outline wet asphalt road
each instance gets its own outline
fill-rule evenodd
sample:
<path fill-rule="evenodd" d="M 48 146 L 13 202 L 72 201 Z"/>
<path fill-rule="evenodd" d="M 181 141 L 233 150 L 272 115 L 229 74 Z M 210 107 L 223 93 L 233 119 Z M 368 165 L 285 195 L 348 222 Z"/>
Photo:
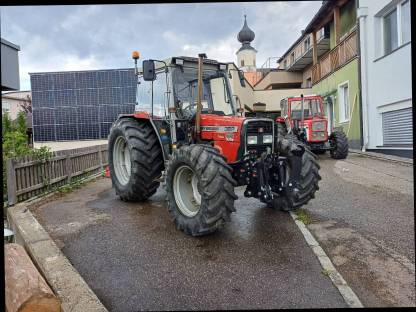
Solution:
<path fill-rule="evenodd" d="M 236 190 L 240 197 L 236 204 L 237 212 L 232 215 L 232 221 L 221 231 L 206 237 L 192 238 L 175 229 L 164 203 L 164 192 L 161 188 L 146 204 L 125 203 L 116 198 L 109 179 L 101 178 L 70 194 L 32 209 L 37 217 L 106 307 L 111 311 L 166 310 L 185 310 L 346 307 L 344 301 L 329 279 L 324 275 L 316 257 L 307 246 L 305 240 L 288 214 L 272 211 L 256 200 L 242 197 L 242 188 Z M 315 199 L 303 207 L 312 220 L 308 227 L 329 256 L 334 264 L 365 306 L 415 306 L 415 255 L 413 167 L 363 157 L 351 153 L 346 160 L 336 161 L 325 155 L 319 156 L 322 180 Z"/>
<path fill-rule="evenodd" d="M 305 208 L 313 221 L 308 227 L 317 239 L 341 274 L 356 293 L 364 305 L 373 307 L 388 306 L 415 306 L 415 242 L 413 166 L 369 158 L 351 153 L 346 160 L 335 161 L 326 155 L 319 155 L 322 179 L 315 200 L 310 202 Z"/>
<path fill-rule="evenodd" d="M 74 192 L 54 201 L 31 209 L 74 266 L 103 303 L 111 311 L 166 310 L 208 310 L 231 309 L 297 308 L 346 307 L 345 302 L 328 277 L 322 274 L 322 269 L 316 257 L 308 246 L 289 214 L 270 210 L 257 200 L 241 198 L 243 189 L 237 189 L 240 198 L 236 203 L 237 213 L 233 214 L 231 222 L 221 231 L 209 236 L 195 238 L 187 236 L 174 228 L 164 203 L 164 192 L 161 188 L 146 204 L 125 203 L 116 198 L 109 179 L 102 178 Z"/>

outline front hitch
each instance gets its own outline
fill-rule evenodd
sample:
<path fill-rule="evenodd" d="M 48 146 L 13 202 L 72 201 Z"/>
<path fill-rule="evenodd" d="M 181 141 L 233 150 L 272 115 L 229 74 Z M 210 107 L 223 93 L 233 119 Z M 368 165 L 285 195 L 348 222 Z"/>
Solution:
<path fill-rule="evenodd" d="M 297 198 L 298 196 L 301 176 L 302 164 L 302 159 L 303 155 L 305 152 L 305 147 L 301 145 L 297 145 L 296 149 L 292 149 L 291 153 L 292 155 L 288 157 L 289 165 L 290 163 L 291 172 L 286 190 L 286 193 L 289 194 L 293 195 Z"/>

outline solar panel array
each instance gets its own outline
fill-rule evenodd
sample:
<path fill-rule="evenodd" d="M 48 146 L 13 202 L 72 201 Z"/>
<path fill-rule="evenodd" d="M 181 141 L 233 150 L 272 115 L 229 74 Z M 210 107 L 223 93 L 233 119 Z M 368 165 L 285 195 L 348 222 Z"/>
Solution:
<path fill-rule="evenodd" d="M 30 73 L 32 96 L 33 125 L 34 141 L 38 142 L 49 141 L 62 141 L 96 139 L 107 139 L 111 125 L 116 119 L 119 114 L 130 113 L 134 112 L 136 84 L 134 69 L 116 69 L 109 70 L 45 73 Z"/>

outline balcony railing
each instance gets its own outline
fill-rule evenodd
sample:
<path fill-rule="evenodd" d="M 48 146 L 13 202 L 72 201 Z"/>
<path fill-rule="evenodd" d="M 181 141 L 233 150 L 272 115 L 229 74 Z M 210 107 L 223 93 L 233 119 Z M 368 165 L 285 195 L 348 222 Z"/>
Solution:
<path fill-rule="evenodd" d="M 312 83 L 314 84 L 327 76 L 332 73 L 355 57 L 357 54 L 357 41 L 356 30 L 354 29 L 349 35 L 336 46 L 321 57 L 318 62 L 312 68 Z"/>

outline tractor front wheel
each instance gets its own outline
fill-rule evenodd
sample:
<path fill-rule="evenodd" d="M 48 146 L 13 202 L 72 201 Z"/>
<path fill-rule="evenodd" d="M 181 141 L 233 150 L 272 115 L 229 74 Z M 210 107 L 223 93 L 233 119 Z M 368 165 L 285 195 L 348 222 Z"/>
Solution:
<path fill-rule="evenodd" d="M 194 145 L 184 146 L 173 152 L 168 163 L 166 175 L 166 188 L 168 204 L 168 209 L 178 229 L 183 230 L 187 235 L 197 236 L 211 233 L 222 227 L 226 221 L 229 221 L 231 212 L 235 211 L 234 205 L 234 201 L 237 197 L 234 192 L 234 187 L 236 184 L 231 175 L 231 169 L 227 164 L 224 158 L 217 149 L 211 146 L 202 144 L 196 144 Z"/>
<path fill-rule="evenodd" d="M 337 159 L 344 159 L 347 157 L 348 153 L 348 147 L 349 149 L 348 141 L 347 137 L 344 132 L 340 131 L 336 131 L 332 132 L 329 139 L 331 146 L 330 154 L 332 158 Z"/>
<path fill-rule="evenodd" d="M 306 149 L 302 156 L 302 167 L 298 186 L 299 192 L 295 194 L 290 193 L 285 196 L 276 197 L 267 203 L 270 208 L 277 210 L 289 211 L 294 210 L 308 203 L 310 199 L 315 198 L 315 193 L 319 188 L 318 183 L 321 178 L 319 171 L 320 167 L 317 162 L 316 157 L 309 149 L 306 145 L 292 136 L 288 134 L 280 142 L 281 154 L 289 158 L 293 155 L 291 150 L 297 147 L 293 145 L 301 145 Z M 287 179 L 286 183 L 288 183 L 291 172 L 292 171 L 289 162 L 286 167 L 286 175 Z"/>

